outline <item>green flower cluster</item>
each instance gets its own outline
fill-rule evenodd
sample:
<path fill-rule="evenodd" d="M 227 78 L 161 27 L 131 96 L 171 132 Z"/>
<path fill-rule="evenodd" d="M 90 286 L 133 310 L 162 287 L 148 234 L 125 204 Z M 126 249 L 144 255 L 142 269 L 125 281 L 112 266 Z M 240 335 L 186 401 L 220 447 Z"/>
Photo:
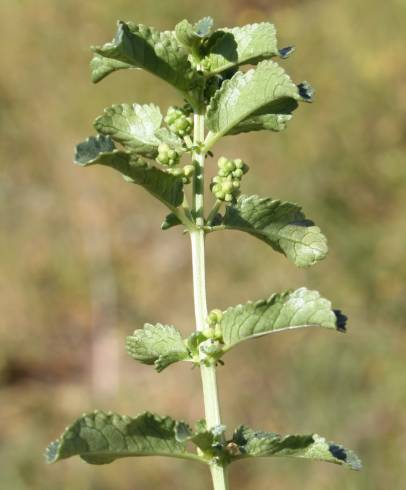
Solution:
<path fill-rule="evenodd" d="M 156 161 L 161 164 L 167 166 L 172 167 L 178 164 L 180 159 L 180 155 L 173 149 L 170 148 L 168 144 L 164 143 L 160 143 L 158 147 L 158 154 L 156 158 Z"/>
<path fill-rule="evenodd" d="M 184 167 L 172 168 L 167 169 L 167 172 L 171 174 L 182 178 L 184 184 L 188 184 L 191 182 L 191 178 L 196 168 L 192 165 L 185 165 Z"/>
<path fill-rule="evenodd" d="M 209 339 L 222 340 L 222 334 L 220 326 L 220 323 L 223 315 L 222 311 L 218 309 L 214 309 L 208 314 L 207 320 L 208 328 L 202 332 L 205 337 Z"/>
<path fill-rule="evenodd" d="M 183 137 L 192 133 L 193 123 L 192 117 L 186 107 L 184 108 L 180 108 L 176 106 L 171 106 L 168 110 L 167 114 L 165 118 L 165 123 L 168 125 L 169 129 L 179 136 Z"/>
<path fill-rule="evenodd" d="M 155 160 L 162 165 L 169 168 L 166 169 L 166 172 L 178 177 L 182 177 L 183 183 L 186 184 L 190 183 L 193 174 L 195 170 L 194 165 L 190 164 L 183 167 L 177 167 L 180 160 L 180 155 L 175 150 L 170 148 L 168 144 L 162 142 L 158 147 L 158 154 Z"/>
<path fill-rule="evenodd" d="M 212 182 L 211 189 L 217 199 L 221 201 L 231 202 L 240 194 L 240 185 L 242 177 L 248 170 L 248 166 L 240 159 L 228 159 L 225 157 L 220 157 L 218 164 L 219 170 L 217 176 L 214 177 Z"/>

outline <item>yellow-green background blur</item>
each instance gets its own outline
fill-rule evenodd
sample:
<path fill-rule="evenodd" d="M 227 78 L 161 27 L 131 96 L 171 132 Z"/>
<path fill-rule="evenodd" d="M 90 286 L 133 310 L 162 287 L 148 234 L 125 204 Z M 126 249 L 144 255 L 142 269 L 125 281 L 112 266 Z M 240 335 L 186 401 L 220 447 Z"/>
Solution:
<path fill-rule="evenodd" d="M 318 331 L 286 333 L 243 344 L 227 356 L 219 374 L 223 420 L 231 428 L 242 422 L 255 428 L 282 432 L 316 432 L 356 450 L 365 462 L 361 473 L 322 463 L 277 459 L 237 463 L 231 470 L 231 489 L 319 490 L 395 490 L 404 488 L 406 461 L 406 343 L 405 252 L 406 224 L 406 125 L 405 0 L 347 0 L 208 0 L 204 1 L 154 0 L 79 1 L 75 0 L 0 0 L 0 461 L 1 488 L 7 490 L 62 490 L 207 489 L 210 485 L 207 469 L 196 464 L 164 459 L 127 459 L 102 467 L 88 466 L 77 457 L 48 467 L 43 460 L 43 448 L 80 414 L 96 407 L 133 415 L 147 409 L 193 422 L 203 415 L 199 371 L 184 365 L 173 366 L 160 375 L 126 357 L 123 338 L 146 321 L 172 323 L 186 333 L 194 329 L 189 244 L 178 228 L 162 233 L 158 227 L 166 211 L 140 188 L 126 183 L 115 173 L 105 168 L 80 169 L 71 164 L 74 145 L 92 133 L 92 121 L 108 105 L 121 102 L 158 103 L 163 109 L 179 101 L 174 91 L 149 74 L 122 70 L 95 86 L 90 83 L 88 46 L 112 39 L 117 18 L 170 29 L 184 17 L 194 20 L 206 15 L 214 15 L 218 28 L 271 19 L 277 26 L 281 46 L 295 44 L 298 50 L 283 64 L 296 81 L 309 80 L 317 90 L 315 104 L 301 106 L 285 132 L 227 137 L 215 153 L 245 159 L 252 169 L 244 181 L 244 191 L 299 202 L 329 237 L 329 258 L 309 270 L 299 270 L 260 241 L 234 231 L 208 236 L 208 306 L 224 307 L 303 285 L 319 290 L 349 315 L 348 335 Z"/>

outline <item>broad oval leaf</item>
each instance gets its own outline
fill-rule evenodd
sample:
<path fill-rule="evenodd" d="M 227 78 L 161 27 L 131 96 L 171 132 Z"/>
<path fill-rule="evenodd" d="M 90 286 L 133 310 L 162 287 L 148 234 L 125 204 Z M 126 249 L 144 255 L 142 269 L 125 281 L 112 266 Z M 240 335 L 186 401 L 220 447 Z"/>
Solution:
<path fill-rule="evenodd" d="M 283 456 L 323 461 L 346 466 L 354 470 L 360 470 L 362 466 L 361 460 L 354 452 L 335 443 L 326 441 L 326 439 L 316 434 L 306 435 L 292 435 L 282 436 L 276 433 L 255 431 L 246 427 L 242 426 L 235 431 L 232 441 L 233 444 L 237 445 L 239 454 L 234 456 L 230 461 L 251 457 Z"/>
<path fill-rule="evenodd" d="M 215 31 L 208 40 L 205 57 L 202 60 L 202 65 L 205 70 L 210 73 L 219 73 L 235 66 L 246 64 L 254 64 L 267 59 L 280 55 L 277 44 L 276 30 L 273 24 L 266 22 L 246 25 L 242 27 L 226 28 L 222 28 Z"/>
<path fill-rule="evenodd" d="M 297 101 L 311 101 L 311 92 L 309 85 L 296 86 L 279 65 L 270 60 L 265 60 L 246 73 L 238 72 L 229 80 L 224 81 L 221 87 L 212 98 L 207 111 L 207 124 L 211 132 L 206 141 L 206 147 L 209 147 L 222 136 L 231 132 L 233 128 L 247 119 L 257 115 L 270 114 L 290 114 L 297 105 Z"/>
<path fill-rule="evenodd" d="M 75 156 L 75 164 L 82 166 L 87 166 L 98 164 L 108 166 L 117 170 L 122 174 L 126 181 L 143 186 L 146 190 L 172 210 L 179 206 L 183 200 L 183 184 L 182 179 L 169 174 L 162 171 L 157 168 L 148 166 L 145 162 L 133 157 L 130 153 L 117 150 L 111 138 L 107 136 L 100 135 L 95 137 L 91 137 L 77 146 Z"/>
<path fill-rule="evenodd" d="M 127 23 L 120 21 L 115 38 L 105 45 L 92 48 L 98 58 L 102 57 L 122 63 L 118 67 L 123 68 L 127 66 L 144 69 L 157 76 L 181 91 L 186 92 L 193 88 L 199 76 L 192 68 L 188 58 L 188 54 L 176 39 L 174 32 L 170 31 L 160 32 L 150 27 L 141 24 Z M 94 63 L 100 65 L 100 61 Z"/>
<path fill-rule="evenodd" d="M 223 341 L 225 345 L 224 351 L 228 350 L 239 342 L 271 333 L 291 329 L 310 327 L 320 327 L 345 331 L 346 317 L 337 310 L 333 310 L 330 301 L 321 297 L 317 291 L 312 291 L 305 288 L 301 288 L 295 291 L 272 295 L 268 300 L 262 300 L 228 308 L 223 314 L 219 324 L 221 329 Z"/>
<path fill-rule="evenodd" d="M 295 204 L 269 198 L 261 198 L 256 195 L 249 196 L 241 195 L 235 204 L 228 207 L 221 224 L 212 229 L 227 229 L 244 231 L 260 239 L 268 244 L 275 250 L 282 253 L 297 266 L 304 267 L 310 266 L 325 258 L 328 250 L 326 238 L 312 221 L 306 219 L 299 206 Z"/>
<path fill-rule="evenodd" d="M 121 144 L 128 150 L 149 158 L 155 158 L 157 154 L 157 149 L 160 141 L 156 136 L 156 131 L 161 127 L 162 119 L 162 115 L 158 106 L 151 104 L 140 105 L 138 104 L 118 104 L 105 109 L 104 114 L 96 119 L 94 123 L 95 129 L 101 134 L 107 136 L 111 136 L 112 139 Z"/>
<path fill-rule="evenodd" d="M 188 451 L 184 442 L 179 442 L 176 437 L 176 421 L 169 417 L 161 417 L 148 412 L 139 415 L 134 418 L 100 411 L 95 412 L 83 415 L 64 431 L 60 438 L 50 444 L 46 451 L 46 462 L 51 463 L 77 455 L 88 463 L 98 465 L 110 463 L 119 458 L 147 456 L 164 456 L 205 461 L 196 454 Z"/>
<path fill-rule="evenodd" d="M 145 364 L 153 364 L 159 373 L 171 364 L 180 361 L 189 359 L 189 353 L 183 341 L 180 333 L 174 326 L 158 324 L 154 325 L 146 324 L 143 329 L 136 329 L 132 335 L 127 337 L 126 342 L 126 348 L 129 355 L 133 358 Z"/>

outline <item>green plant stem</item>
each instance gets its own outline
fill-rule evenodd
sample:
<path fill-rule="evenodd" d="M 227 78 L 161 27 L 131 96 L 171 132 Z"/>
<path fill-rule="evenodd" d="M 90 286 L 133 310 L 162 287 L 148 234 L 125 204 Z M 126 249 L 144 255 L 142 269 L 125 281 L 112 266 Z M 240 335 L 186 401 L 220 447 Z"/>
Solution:
<path fill-rule="evenodd" d="M 205 275 L 205 233 L 203 229 L 204 221 L 204 170 L 205 154 L 197 150 L 192 156 L 195 167 L 193 183 L 193 209 L 195 214 L 197 229 L 190 232 L 192 253 L 193 277 L 194 303 L 195 307 L 196 329 L 203 331 L 206 327 L 207 309 Z M 220 425 L 221 421 L 217 386 L 215 366 L 207 366 L 201 362 L 201 373 L 206 422 L 208 428 Z M 228 485 L 227 475 L 225 466 L 213 462 L 210 466 L 214 490 L 228 490 Z M 204 115 L 200 113 L 194 113 L 194 144 L 199 145 L 204 139 Z"/>

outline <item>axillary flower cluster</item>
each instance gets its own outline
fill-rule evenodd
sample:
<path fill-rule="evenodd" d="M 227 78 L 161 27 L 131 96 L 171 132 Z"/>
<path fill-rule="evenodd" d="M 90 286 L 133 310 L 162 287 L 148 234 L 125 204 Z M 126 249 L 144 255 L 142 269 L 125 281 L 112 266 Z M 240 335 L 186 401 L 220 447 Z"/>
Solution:
<path fill-rule="evenodd" d="M 279 48 L 275 28 L 269 21 L 239 27 L 214 29 L 212 18 L 207 17 L 195 23 L 183 19 L 173 30 L 160 32 L 145 25 L 120 21 L 113 41 L 94 47 L 91 63 L 92 80 L 96 83 L 117 71 L 140 68 L 166 82 L 179 93 L 185 105 L 170 105 L 165 117 L 157 105 L 131 103 L 111 105 L 94 122 L 95 134 L 76 146 L 75 163 L 82 167 L 101 165 L 118 171 L 126 182 L 141 186 L 154 198 L 158 199 L 169 211 L 161 225 L 162 231 L 178 227 L 191 239 L 195 329 L 185 337 L 174 325 L 150 322 L 137 329 L 126 338 L 126 351 L 136 361 L 154 367 L 158 373 L 178 362 L 186 362 L 199 368 L 202 381 L 205 418 L 192 426 L 180 420 L 145 412 L 132 417 L 104 411 L 96 411 L 82 415 L 47 448 L 46 457 L 49 463 L 77 455 L 90 464 L 108 464 L 120 458 L 159 455 L 196 461 L 209 466 L 214 490 L 229 490 L 228 469 L 233 462 L 241 459 L 281 456 L 324 461 L 360 470 L 361 462 L 355 453 L 314 433 L 282 436 L 274 431 L 258 431 L 242 425 L 228 431 L 221 418 L 216 371 L 227 352 L 245 341 L 277 332 L 318 327 L 324 330 L 345 332 L 346 317 L 318 292 L 302 287 L 277 293 L 266 292 L 265 298 L 208 312 L 205 281 L 205 239 L 221 230 L 242 232 L 260 240 L 272 250 L 282 254 L 297 267 L 311 267 L 327 255 L 327 240 L 322 232 L 297 204 L 265 196 L 241 194 L 241 182 L 249 167 L 240 158 L 217 156 L 217 173 L 210 184 L 210 193 L 205 185 L 205 168 L 213 162 L 213 151 L 222 137 L 231 138 L 243 133 L 262 131 L 275 135 L 285 130 L 299 104 L 312 101 L 313 92 L 308 82 L 294 83 L 279 63 L 294 51 L 292 47 Z"/>

